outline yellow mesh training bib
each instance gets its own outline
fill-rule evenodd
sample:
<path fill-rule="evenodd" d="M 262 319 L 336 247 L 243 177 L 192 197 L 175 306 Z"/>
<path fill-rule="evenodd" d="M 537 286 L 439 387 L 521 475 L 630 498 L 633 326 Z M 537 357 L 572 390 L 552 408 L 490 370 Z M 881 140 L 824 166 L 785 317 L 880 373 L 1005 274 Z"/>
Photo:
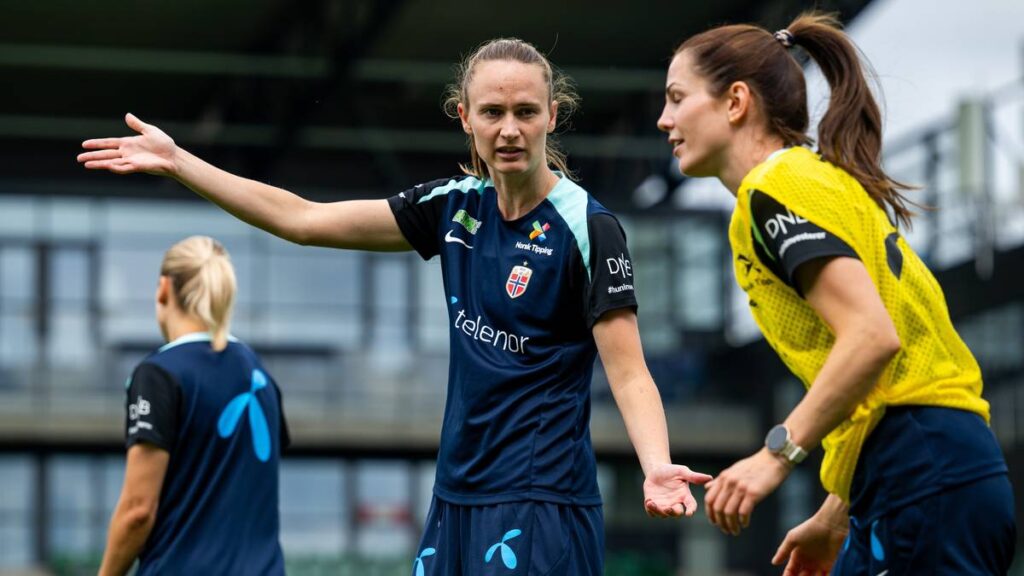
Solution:
<path fill-rule="evenodd" d="M 741 183 L 729 230 L 736 280 L 749 298 L 751 312 L 766 339 L 793 373 L 810 388 L 833 346 L 834 335 L 809 304 L 762 262 L 755 249 L 756 238 L 750 208 L 750 193 L 755 190 L 770 196 L 793 212 L 849 244 L 864 264 L 896 328 L 903 347 L 886 368 L 874 388 L 848 419 L 824 438 L 825 455 L 820 477 L 826 490 L 848 502 L 850 485 L 862 445 L 889 405 L 925 405 L 964 409 L 989 419 L 989 404 L 981 398 L 982 380 L 978 364 L 951 324 L 942 290 L 929 270 L 901 237 L 884 210 L 877 205 L 855 179 L 806 148 L 789 148 L 754 168 Z"/>

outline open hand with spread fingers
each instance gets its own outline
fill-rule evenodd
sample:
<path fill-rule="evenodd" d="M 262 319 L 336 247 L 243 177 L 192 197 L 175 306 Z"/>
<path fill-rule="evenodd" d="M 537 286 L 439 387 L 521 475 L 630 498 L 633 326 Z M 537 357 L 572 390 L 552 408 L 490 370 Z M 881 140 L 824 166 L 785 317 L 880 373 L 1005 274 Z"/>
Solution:
<path fill-rule="evenodd" d="M 645 510 L 650 517 L 663 518 L 685 516 L 692 516 L 697 508 L 697 502 L 690 490 L 690 484 L 702 485 L 711 480 L 713 476 L 693 471 L 686 466 L 671 464 L 663 464 L 653 468 L 644 481 Z"/>
<path fill-rule="evenodd" d="M 178 149 L 174 141 L 165 133 L 155 126 L 147 124 L 129 112 L 125 117 L 126 124 L 139 135 L 133 136 L 92 139 L 83 142 L 81 147 L 90 151 L 79 154 L 77 160 L 88 169 L 106 170 L 119 174 L 144 173 L 167 176 L 173 176 L 175 171 L 175 156 Z"/>

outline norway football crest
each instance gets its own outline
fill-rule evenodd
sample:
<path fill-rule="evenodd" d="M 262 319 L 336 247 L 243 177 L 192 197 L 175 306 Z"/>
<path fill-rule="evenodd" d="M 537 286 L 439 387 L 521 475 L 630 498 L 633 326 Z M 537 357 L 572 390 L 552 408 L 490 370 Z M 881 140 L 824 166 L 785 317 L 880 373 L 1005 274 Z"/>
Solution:
<path fill-rule="evenodd" d="M 522 295 L 527 289 L 533 271 L 526 266 L 524 261 L 524 265 L 518 265 L 513 268 L 506 282 L 506 292 L 510 298 L 514 299 Z"/>

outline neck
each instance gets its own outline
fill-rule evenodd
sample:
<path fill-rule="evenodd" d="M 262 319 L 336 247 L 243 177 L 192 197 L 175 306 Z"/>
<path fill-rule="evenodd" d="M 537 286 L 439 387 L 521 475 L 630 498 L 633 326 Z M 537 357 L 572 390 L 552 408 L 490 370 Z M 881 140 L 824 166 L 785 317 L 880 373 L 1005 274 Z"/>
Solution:
<path fill-rule="evenodd" d="M 499 210 L 504 220 L 514 220 L 523 216 L 542 202 L 559 181 L 559 176 L 546 166 L 527 174 L 518 174 L 512 175 L 497 173 L 491 171 L 490 175 L 497 193 L 497 202 Z"/>
<path fill-rule="evenodd" d="M 783 140 L 779 136 L 766 136 L 751 138 L 735 138 L 732 151 L 728 156 L 729 160 L 719 173 L 720 180 L 735 197 L 743 180 L 752 169 L 766 160 L 772 153 L 785 147 Z"/>
<path fill-rule="evenodd" d="M 190 316 L 181 315 L 172 317 L 167 319 L 165 337 L 168 342 L 172 342 L 183 336 L 194 333 L 201 332 L 207 332 L 208 328 L 198 319 Z"/>

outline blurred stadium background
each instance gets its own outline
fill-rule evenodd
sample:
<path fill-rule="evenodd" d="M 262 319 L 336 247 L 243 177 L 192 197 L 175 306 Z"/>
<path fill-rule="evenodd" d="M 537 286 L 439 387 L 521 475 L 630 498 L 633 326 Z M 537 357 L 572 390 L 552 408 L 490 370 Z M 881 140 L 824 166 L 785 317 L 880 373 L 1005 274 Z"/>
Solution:
<path fill-rule="evenodd" d="M 534 42 L 576 80 L 584 105 L 562 140 L 585 187 L 624 218 L 635 264 L 645 351 L 667 407 L 676 460 L 712 473 L 759 448 L 764 432 L 800 398 L 801 388 L 759 338 L 731 276 L 725 232 L 731 198 L 717 183 L 680 180 L 655 120 L 661 108 L 664 73 L 671 51 L 680 40 L 715 23 L 754 21 L 778 28 L 809 4 L 797 0 L 623 3 L 609 0 L 493 3 L 452 0 L 237 0 L 122 3 L 1 0 L 0 5 L 0 504 L 0 574 L 95 574 L 123 471 L 123 382 L 138 359 L 160 344 L 151 301 L 162 253 L 172 242 L 193 233 L 212 234 L 227 244 L 239 272 L 240 298 L 233 332 L 258 348 L 283 389 L 295 445 L 282 464 L 282 541 L 291 574 L 408 575 L 429 497 L 446 380 L 448 327 L 437 266 L 412 255 L 351 253 L 293 246 L 236 222 L 168 180 L 87 173 L 74 162 L 82 138 L 125 134 L 121 118 L 127 110 L 165 129 L 181 144 L 226 169 L 282 185 L 313 199 L 384 198 L 416 183 L 452 173 L 465 155 L 463 134 L 440 110 L 441 91 L 458 56 L 491 36 L 514 35 Z M 942 1 L 904 0 L 836 0 L 817 3 L 840 14 L 877 69 L 888 100 L 887 166 L 898 178 L 925 186 L 916 198 L 939 208 L 923 214 L 909 237 L 943 283 L 955 322 L 983 366 L 995 430 L 1005 450 L 1016 486 L 1024 473 L 1024 21 L 1024 5 L 1015 0 Z M 593 432 L 607 517 L 608 575 L 776 575 L 767 562 L 785 531 L 813 512 L 822 497 L 814 461 L 804 465 L 756 512 L 751 530 L 741 538 L 724 537 L 702 519 L 653 522 L 640 510 L 642 478 L 606 384 L 599 374 L 594 383 Z M 822 110 L 820 80 L 811 107 Z"/>

